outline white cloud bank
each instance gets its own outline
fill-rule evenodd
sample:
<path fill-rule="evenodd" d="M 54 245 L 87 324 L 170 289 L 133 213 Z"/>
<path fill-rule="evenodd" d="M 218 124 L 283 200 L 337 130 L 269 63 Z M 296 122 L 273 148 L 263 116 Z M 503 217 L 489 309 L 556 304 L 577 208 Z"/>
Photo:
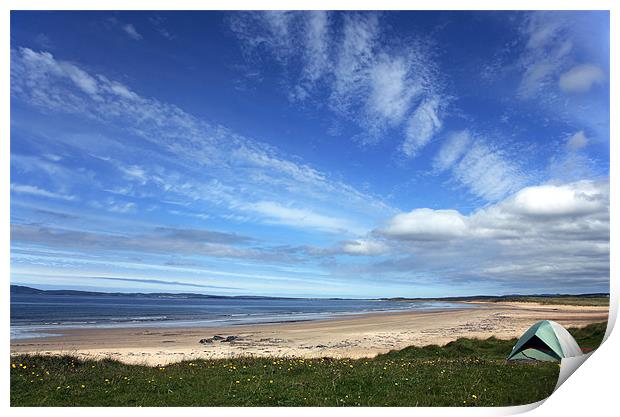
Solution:
<path fill-rule="evenodd" d="M 392 217 L 376 234 L 388 240 L 393 252 L 390 260 L 374 264 L 363 271 L 370 274 L 409 273 L 412 279 L 419 276 L 442 276 L 442 282 L 452 281 L 456 284 L 477 283 L 490 283 L 501 288 L 502 283 L 514 289 L 514 279 L 522 283 L 525 291 L 565 288 L 575 291 L 585 291 L 607 285 L 609 281 L 609 183 L 605 181 L 579 181 L 560 185 L 551 184 L 527 187 L 498 203 L 467 214 L 452 210 L 418 209 Z"/>
<path fill-rule="evenodd" d="M 417 241 L 440 241 L 452 239 L 502 238 L 538 237 L 550 237 L 553 231 L 578 231 L 581 225 L 584 233 L 589 236 L 595 230 L 601 233 L 600 237 L 608 236 L 609 196 L 609 184 L 605 182 L 581 181 L 563 185 L 545 185 L 526 187 L 508 198 L 496 204 L 481 209 L 469 215 L 464 215 L 455 210 L 435 210 L 423 208 L 393 216 L 380 231 L 382 235 L 395 239 Z M 552 239 L 567 238 L 559 234 Z"/>

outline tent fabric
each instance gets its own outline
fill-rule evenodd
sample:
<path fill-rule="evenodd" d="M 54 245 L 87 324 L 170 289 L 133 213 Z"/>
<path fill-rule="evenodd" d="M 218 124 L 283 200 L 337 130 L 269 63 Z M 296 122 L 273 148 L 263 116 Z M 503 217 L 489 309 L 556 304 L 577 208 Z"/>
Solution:
<path fill-rule="evenodd" d="M 545 320 L 536 323 L 525 332 L 517 342 L 507 359 L 509 360 L 526 359 L 550 361 L 559 360 L 566 357 L 582 356 L 582 352 L 576 341 L 564 327 L 557 323 L 549 320 Z"/>

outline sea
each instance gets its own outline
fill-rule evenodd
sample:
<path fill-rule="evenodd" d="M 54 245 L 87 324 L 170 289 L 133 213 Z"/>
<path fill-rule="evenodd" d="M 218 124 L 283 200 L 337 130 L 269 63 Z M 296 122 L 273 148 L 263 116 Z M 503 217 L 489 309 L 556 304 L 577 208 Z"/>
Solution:
<path fill-rule="evenodd" d="M 407 311 L 426 311 L 471 308 L 468 304 L 454 302 L 370 300 L 349 299 L 219 298 L 194 298 L 135 295 L 112 296 L 106 295 L 60 295 L 38 294 L 11 294 L 10 310 L 11 340 L 63 334 L 63 330 L 80 328 L 151 327 L 213 327 L 317 320 L 355 314 Z"/>

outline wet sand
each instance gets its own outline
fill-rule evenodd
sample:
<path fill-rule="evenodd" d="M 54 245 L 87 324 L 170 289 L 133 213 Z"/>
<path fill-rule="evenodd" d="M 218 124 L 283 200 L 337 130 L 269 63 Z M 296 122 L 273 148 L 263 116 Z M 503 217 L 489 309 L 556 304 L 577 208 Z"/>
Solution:
<path fill-rule="evenodd" d="M 492 336 L 505 339 L 519 336 L 536 321 L 544 319 L 554 320 L 567 327 L 580 326 L 608 320 L 608 307 L 591 307 L 556 305 L 541 305 L 534 303 L 473 303 L 477 308 L 427 312 L 377 313 L 340 317 L 327 320 L 271 324 L 202 328 L 128 328 L 63 330 L 63 335 L 11 341 L 11 353 L 65 354 L 96 359 L 107 357 L 134 364 L 160 365 L 199 358 L 223 358 L 241 356 L 277 356 L 355 358 L 368 357 L 413 345 L 445 344 L 460 337 L 486 338 Z M 237 336 L 233 342 L 214 341 L 206 344 L 198 343 L 202 339 L 215 336 Z"/>

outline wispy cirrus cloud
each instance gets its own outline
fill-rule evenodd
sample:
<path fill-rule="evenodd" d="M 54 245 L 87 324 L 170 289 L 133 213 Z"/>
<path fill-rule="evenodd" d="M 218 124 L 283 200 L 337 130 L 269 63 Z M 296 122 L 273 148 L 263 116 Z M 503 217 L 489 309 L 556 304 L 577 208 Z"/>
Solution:
<path fill-rule="evenodd" d="M 567 150 L 574 151 L 583 148 L 588 144 L 589 140 L 583 131 L 580 131 L 570 136 L 566 144 Z"/>
<path fill-rule="evenodd" d="M 412 159 L 442 127 L 442 111 L 449 101 L 442 92 L 442 85 L 436 65 L 431 57 L 428 40 L 408 39 L 407 46 L 397 44 L 386 35 L 381 22 L 381 15 L 376 13 L 300 12 L 282 12 L 276 13 L 254 12 L 237 15 L 231 19 L 231 28 L 239 38 L 243 49 L 250 52 L 259 51 L 268 53 L 279 62 L 286 77 L 288 96 L 295 101 L 314 103 L 327 103 L 334 117 L 356 124 L 360 132 L 355 137 L 363 144 L 372 144 L 381 141 L 389 131 L 401 135 L 403 155 Z M 302 43 L 304 48 L 291 48 Z"/>
<path fill-rule="evenodd" d="M 521 80 L 518 89 L 518 97 L 523 99 L 542 98 L 549 96 L 553 97 L 559 92 L 573 94 L 581 94 L 589 92 L 594 85 L 605 83 L 606 78 L 605 72 L 598 63 L 591 61 L 597 59 L 596 55 L 591 53 L 592 45 L 592 39 L 584 38 L 582 32 L 576 28 L 593 24 L 583 20 L 580 14 L 572 12 L 563 12 L 537 11 L 524 14 L 519 30 L 521 38 L 520 46 L 522 50 L 514 66 L 521 71 Z"/>
<path fill-rule="evenodd" d="M 527 176 L 519 165 L 505 157 L 500 150 L 494 148 L 482 140 L 474 144 L 452 168 L 452 175 L 458 182 L 466 187 L 473 194 L 488 201 L 496 201 L 512 192 L 516 191 L 530 182 Z"/>
<path fill-rule="evenodd" d="M 248 210 L 266 216 L 266 222 L 293 226 L 303 224 L 309 227 L 332 232 L 354 231 L 358 233 L 364 230 L 355 230 L 355 226 L 351 225 L 349 221 L 343 218 L 333 217 L 320 214 L 312 210 L 286 206 L 274 201 L 261 201 L 247 206 Z"/>
<path fill-rule="evenodd" d="M 107 157 L 96 158 L 102 163 L 108 163 L 118 169 L 126 181 L 105 189 L 127 189 L 127 180 L 133 187 L 132 196 L 137 197 L 136 187 L 153 187 L 179 197 L 190 204 L 207 203 L 228 211 L 230 215 L 246 216 L 250 214 L 263 217 L 265 223 L 274 223 L 275 217 L 253 207 L 261 207 L 263 201 L 287 199 L 302 213 L 311 213 L 310 207 L 330 205 L 326 210 L 332 213 L 359 213 L 346 224 L 350 232 L 372 227 L 373 219 L 393 210 L 378 198 L 365 194 L 342 182 L 335 180 L 306 164 L 288 159 L 274 148 L 261 142 L 238 135 L 227 129 L 198 119 L 173 105 L 142 97 L 125 85 L 98 74 L 90 74 L 75 64 L 60 60 L 46 52 L 36 52 L 27 48 L 12 50 L 11 85 L 13 98 L 46 111 L 74 114 L 107 126 L 123 125 L 125 134 L 130 134 L 154 146 L 158 150 L 149 154 L 156 159 L 147 167 L 128 160 L 121 161 Z M 343 215 L 318 213 L 313 209 L 313 215 L 299 218 L 320 220 L 305 222 L 281 221 L 277 224 L 299 228 L 325 230 L 326 219 Z M 166 155 L 174 155 L 165 168 L 154 163 Z M 128 144 L 108 139 L 104 143 L 127 149 Z M 90 141 L 91 147 L 83 150 L 92 154 L 101 141 Z M 180 174 L 170 166 L 179 166 L 195 175 Z M 81 149 L 86 142 L 82 139 L 74 143 Z M 330 227 L 342 233 L 342 228 Z M 137 204 L 132 200 L 125 204 Z"/>
<path fill-rule="evenodd" d="M 207 256 L 223 258 L 259 259 L 265 261 L 272 260 L 283 260 L 287 257 L 265 249 L 248 247 L 243 245 L 251 240 L 239 235 L 201 229 L 178 229 L 167 227 L 157 227 L 150 231 L 142 233 L 127 234 L 115 233 L 102 233 L 90 231 L 56 228 L 36 225 L 12 224 L 11 229 L 12 240 L 16 242 L 51 246 L 57 248 L 70 248 L 80 250 L 93 250 L 98 251 L 155 254 L 173 254 L 197 256 Z"/>
<path fill-rule="evenodd" d="M 122 30 L 132 39 L 137 41 L 142 39 L 142 36 L 137 30 L 133 24 L 125 24 L 123 25 L 122 26 Z"/>
<path fill-rule="evenodd" d="M 454 181 L 461 186 L 466 187 L 473 195 L 488 201 L 496 201 L 522 188 L 533 181 L 532 174 L 526 174 L 521 166 L 507 156 L 505 151 L 492 146 L 489 142 L 480 137 L 472 135 L 468 130 L 450 133 L 444 141 L 433 162 L 433 169 L 438 172 L 449 172 Z"/>
<path fill-rule="evenodd" d="M 109 281 L 115 281 L 136 283 L 143 284 L 155 284 L 169 286 L 175 286 L 199 288 L 216 289 L 225 289 L 229 290 L 234 289 L 240 289 L 236 287 L 227 287 L 214 285 L 210 285 L 177 281 L 171 281 L 156 279 L 148 279 L 113 277 L 89 276 L 88 279 L 100 280 Z"/>
<path fill-rule="evenodd" d="M 573 43 L 568 36 L 567 20 L 564 16 L 546 12 L 539 12 L 526 15 L 522 28 L 522 32 L 525 39 L 525 49 L 520 59 L 519 65 L 523 70 L 523 74 L 519 88 L 519 96 L 527 98 L 539 93 L 550 84 L 555 84 L 554 79 L 565 64 L 573 47 Z"/>
<path fill-rule="evenodd" d="M 33 185 L 19 184 L 12 183 L 11 186 L 11 192 L 18 194 L 24 194 L 42 197 L 54 199 L 58 199 L 62 200 L 71 201 L 77 200 L 77 197 L 73 195 L 69 195 L 51 191 L 43 189 Z"/>
<path fill-rule="evenodd" d="M 471 143 L 471 136 L 469 130 L 464 130 L 457 132 L 451 132 L 444 141 L 439 151 L 435 157 L 433 163 L 433 168 L 437 171 L 444 171 L 450 168 L 467 152 L 469 144 Z"/>
<path fill-rule="evenodd" d="M 421 103 L 412 115 L 407 124 L 406 131 L 406 138 L 402 145 L 402 150 L 405 155 L 409 157 L 415 156 L 433 137 L 442 127 L 442 123 L 440 117 L 441 104 L 437 98 L 434 97 Z"/>

